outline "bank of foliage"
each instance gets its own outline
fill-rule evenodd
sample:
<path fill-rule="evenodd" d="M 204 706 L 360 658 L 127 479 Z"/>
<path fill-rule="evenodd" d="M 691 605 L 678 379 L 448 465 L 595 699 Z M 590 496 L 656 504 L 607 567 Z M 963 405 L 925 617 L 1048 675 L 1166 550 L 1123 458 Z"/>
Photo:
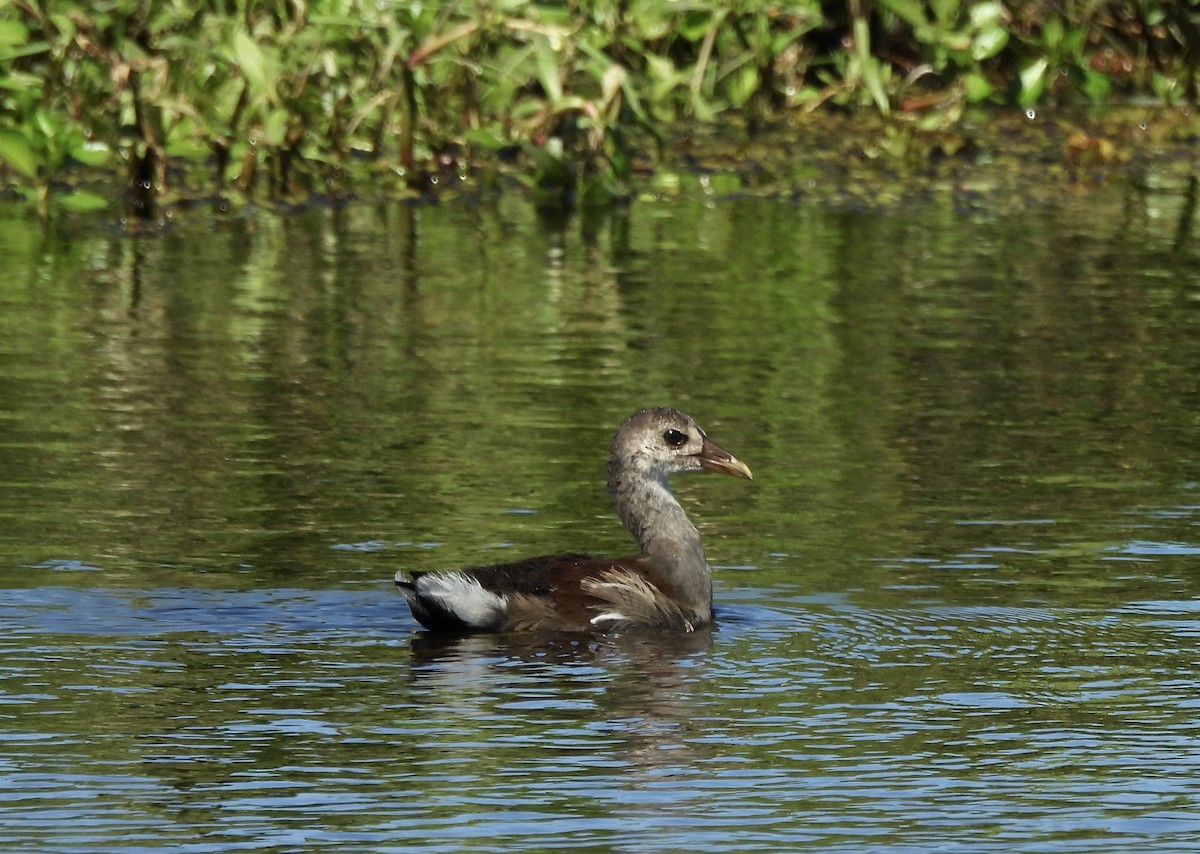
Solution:
<path fill-rule="evenodd" d="M 177 198 L 215 195 L 292 201 L 364 191 L 428 192 L 436 184 L 479 173 L 478 165 L 517 161 L 549 203 L 605 202 L 624 193 L 634 149 L 652 152 L 663 131 L 680 121 L 710 123 L 735 113 L 749 127 L 819 109 L 864 108 L 945 130 L 969 104 L 1035 105 L 1066 100 L 1098 103 L 1129 95 L 1169 102 L 1195 102 L 1200 44 L 1200 9 L 1195 2 L 1064 0 L 875 0 L 768 2 L 709 0 L 467 0 L 443 3 L 371 0 L 9 0 L 0 9 L 0 157 L 9 186 L 42 199 L 80 164 L 125 169 L 130 204 L 141 211 Z M 64 194 L 82 206 L 99 201 L 86 193 Z"/>

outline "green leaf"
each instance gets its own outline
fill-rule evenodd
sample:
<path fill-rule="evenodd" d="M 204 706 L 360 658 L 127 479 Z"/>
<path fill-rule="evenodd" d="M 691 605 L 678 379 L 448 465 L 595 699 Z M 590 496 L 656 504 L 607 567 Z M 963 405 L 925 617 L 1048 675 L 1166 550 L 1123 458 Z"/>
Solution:
<path fill-rule="evenodd" d="M 1075 28 L 1065 33 L 1061 43 L 1060 55 L 1078 57 L 1083 49 L 1086 39 L 1088 35 L 1087 31 L 1081 28 Z"/>
<path fill-rule="evenodd" d="M 727 83 L 730 103 L 735 107 L 743 107 L 754 94 L 758 87 L 759 77 L 757 69 L 748 63 L 731 75 Z"/>
<path fill-rule="evenodd" d="M 257 94 L 272 96 L 274 89 L 274 81 L 268 70 L 267 58 L 259 45 L 243 32 L 236 32 L 233 39 L 233 52 L 234 58 L 242 74 L 253 91 Z"/>
<path fill-rule="evenodd" d="M 85 166 L 96 167 L 104 165 L 110 160 L 112 154 L 111 149 L 104 143 L 83 143 L 73 147 L 70 153 L 72 158 Z"/>
<path fill-rule="evenodd" d="M 175 141 L 168 142 L 166 149 L 168 156 L 191 162 L 201 162 L 211 156 L 212 150 L 210 145 L 201 140 L 183 137 Z"/>
<path fill-rule="evenodd" d="M 668 94 L 686 78 L 686 74 L 676 69 L 675 65 L 667 58 L 649 54 L 646 58 L 646 76 L 652 81 L 649 93 L 650 101 L 656 103 L 665 99 Z"/>
<path fill-rule="evenodd" d="M 633 45 L 637 45 L 660 40 L 670 35 L 674 21 L 673 13 L 663 4 L 640 3 L 632 5 L 628 13 L 631 18 L 636 38 L 631 39 Z"/>
<path fill-rule="evenodd" d="M 715 118 L 720 109 L 719 105 L 713 104 L 707 100 L 698 92 L 692 92 L 691 101 L 691 108 L 694 115 L 702 122 L 712 122 Z"/>
<path fill-rule="evenodd" d="M 261 141 L 270 146 L 278 146 L 282 145 L 287 132 L 290 115 L 287 110 L 277 109 L 268 114 L 263 124 L 261 132 Z"/>
<path fill-rule="evenodd" d="M 914 28 L 925 27 L 928 23 L 924 8 L 925 4 L 917 0 L 880 0 L 880 5 L 892 12 Z"/>
<path fill-rule="evenodd" d="M 19 131 L 7 129 L 0 129 L 0 159 L 7 163 L 14 169 L 23 175 L 31 179 L 36 179 L 38 172 L 38 160 L 28 139 Z"/>
<path fill-rule="evenodd" d="M 28 39 L 28 29 L 20 21 L 10 20 L 0 20 L 0 46 L 6 47 L 24 45 Z"/>
<path fill-rule="evenodd" d="M 1002 26 L 1008 13 L 999 2 L 982 2 L 972 6 L 969 13 L 972 26 L 978 29 L 994 26 Z"/>
<path fill-rule="evenodd" d="M 85 191 L 74 191 L 61 196 L 54 197 L 55 203 L 59 206 L 71 211 L 83 213 L 94 212 L 108 207 L 108 200 L 100 195 Z"/>
<path fill-rule="evenodd" d="M 1047 49 L 1054 50 L 1062 42 L 1064 34 L 1064 30 L 1062 22 L 1058 17 L 1049 17 L 1043 26 L 1042 33 L 1042 42 Z"/>
<path fill-rule="evenodd" d="M 690 42 L 696 42 L 703 38 L 713 23 L 713 14 L 705 9 L 693 9 L 685 12 L 676 23 L 676 33 L 682 38 Z"/>
<path fill-rule="evenodd" d="M 1106 99 L 1111 88 L 1111 82 L 1108 77 L 1100 73 L 1078 65 L 1069 67 L 1068 72 L 1072 80 L 1085 95 L 1094 103 L 1101 103 Z"/>
<path fill-rule="evenodd" d="M 1043 57 L 1028 65 L 1020 71 L 1021 90 L 1019 96 L 1019 102 L 1022 107 L 1030 107 L 1036 104 L 1045 88 L 1045 77 L 1050 62 Z"/>
<path fill-rule="evenodd" d="M 886 115 L 890 113 L 890 105 L 884 86 L 884 66 L 870 51 L 869 25 L 867 19 L 859 18 L 854 21 L 853 26 L 856 53 L 860 63 L 859 69 L 862 80 L 880 112 Z"/>
<path fill-rule="evenodd" d="M 472 145 L 482 149 L 493 150 L 498 150 L 506 145 L 504 140 L 494 133 L 488 130 L 480 128 L 473 128 L 465 131 L 463 135 L 465 141 Z"/>
<path fill-rule="evenodd" d="M 601 76 L 601 87 L 604 105 L 612 103 L 624 86 L 628 75 L 622 66 L 613 63 L 606 68 Z"/>
<path fill-rule="evenodd" d="M 57 33 L 56 42 L 61 45 L 69 43 L 75 39 L 78 29 L 76 22 L 69 14 L 62 12 L 55 13 L 47 11 L 47 17 L 52 26 L 52 31 Z M 95 22 L 90 22 L 84 26 L 95 27 Z"/>
<path fill-rule="evenodd" d="M 308 16 L 308 22 L 315 26 L 334 27 L 340 27 L 350 29 L 361 28 L 363 25 L 363 20 L 361 16 L 354 16 L 334 14 L 325 14 L 313 13 Z"/>
<path fill-rule="evenodd" d="M 972 42 L 971 51 L 972 58 L 977 61 L 982 61 L 997 55 L 1008 43 L 1008 33 L 1003 27 L 993 26 L 982 30 L 975 37 Z"/>
<path fill-rule="evenodd" d="M 540 38 L 537 43 L 536 56 L 538 78 L 546 94 L 552 109 L 557 109 L 563 95 L 562 84 L 559 76 L 558 55 L 548 40 Z"/>
<path fill-rule="evenodd" d="M 43 109 L 38 109 L 34 114 L 32 123 L 38 130 L 44 139 L 52 142 L 57 141 L 64 129 L 57 123 L 56 119 Z"/>
<path fill-rule="evenodd" d="M 10 61 L 14 59 L 45 53 L 50 49 L 50 45 L 45 41 L 39 41 L 12 47 L 12 48 L 4 50 L 0 50 L 0 61 Z"/>
<path fill-rule="evenodd" d="M 159 52 L 166 54 L 191 50 L 200 53 L 211 53 L 210 46 L 186 35 L 178 34 L 163 35 L 164 36 L 156 41 L 156 47 Z"/>
<path fill-rule="evenodd" d="M 976 103 L 985 99 L 991 95 L 993 91 L 993 87 L 990 83 L 982 74 L 974 73 L 964 75 L 965 93 L 966 99 L 971 103 Z"/>

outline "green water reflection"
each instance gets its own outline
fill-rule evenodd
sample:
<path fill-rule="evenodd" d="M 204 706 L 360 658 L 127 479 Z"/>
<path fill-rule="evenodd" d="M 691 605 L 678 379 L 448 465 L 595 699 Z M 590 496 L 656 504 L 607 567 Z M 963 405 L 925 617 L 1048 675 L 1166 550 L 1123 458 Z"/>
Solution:
<path fill-rule="evenodd" d="M 425 207 L 356 205 L 289 216 L 186 210 L 164 235 L 132 240 L 82 218 L 41 223 L 12 208 L 0 215 L 0 589 L 0 821 L 27 847 L 119 850 L 188 843 L 201 850 L 362 844 L 371 850 L 818 850 L 1105 850 L 1107 844 L 1182 850 L 1200 832 L 1196 657 L 1200 504 L 1200 260 L 1186 191 L 1115 186 L 1085 189 L 1014 217 L 931 200 L 890 212 L 816 209 L 781 200 L 641 203 L 586 234 L 540 221 L 519 198 Z M 630 546 L 606 505 L 603 454 L 614 426 L 634 408 L 679 405 L 756 471 L 754 484 L 680 478 L 678 492 L 699 523 L 717 572 L 718 632 L 690 639 L 473 639 L 441 647 L 422 638 L 388 581 L 395 569 L 452 566 L 559 550 L 622 551 Z"/>

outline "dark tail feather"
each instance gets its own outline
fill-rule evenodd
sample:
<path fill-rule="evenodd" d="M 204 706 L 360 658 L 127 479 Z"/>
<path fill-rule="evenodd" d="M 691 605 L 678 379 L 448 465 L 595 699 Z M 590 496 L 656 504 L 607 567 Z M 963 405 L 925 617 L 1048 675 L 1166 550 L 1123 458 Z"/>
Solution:
<path fill-rule="evenodd" d="M 408 572 L 411 578 L 407 579 L 402 576 L 402 571 L 398 571 L 395 576 L 394 580 L 397 587 L 404 591 L 406 596 L 411 592 L 415 594 L 416 590 L 415 583 L 419 577 L 426 573 L 420 572 Z"/>
<path fill-rule="evenodd" d="M 426 629 L 434 632 L 457 633 L 468 633 L 474 628 L 459 617 L 438 600 L 432 597 L 423 596 L 417 589 L 416 582 L 427 573 L 418 571 L 408 573 L 409 579 L 404 579 L 399 571 L 395 577 L 395 584 L 404 594 L 410 610 L 417 621 Z"/>

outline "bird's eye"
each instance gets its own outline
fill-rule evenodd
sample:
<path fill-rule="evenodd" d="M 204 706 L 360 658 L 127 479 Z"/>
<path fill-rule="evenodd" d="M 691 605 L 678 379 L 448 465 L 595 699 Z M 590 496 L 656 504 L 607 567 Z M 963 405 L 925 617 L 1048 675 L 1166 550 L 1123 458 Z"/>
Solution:
<path fill-rule="evenodd" d="M 673 447 L 680 447 L 687 443 L 687 436 L 683 432 L 673 429 L 669 429 L 664 432 L 663 437 L 666 443 Z"/>

